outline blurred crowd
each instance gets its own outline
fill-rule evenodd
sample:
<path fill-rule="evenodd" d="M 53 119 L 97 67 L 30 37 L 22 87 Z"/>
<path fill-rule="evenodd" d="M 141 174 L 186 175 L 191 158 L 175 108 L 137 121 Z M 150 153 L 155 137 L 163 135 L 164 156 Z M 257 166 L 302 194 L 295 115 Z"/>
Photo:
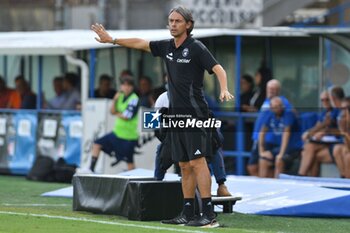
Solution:
<path fill-rule="evenodd" d="M 251 137 L 252 145 L 251 154 L 248 161 L 247 170 L 250 175 L 262 177 L 277 177 L 282 173 L 304 176 L 320 176 L 320 168 L 323 163 L 334 163 L 337 167 L 341 178 L 350 178 L 350 123 L 349 119 L 350 113 L 350 97 L 346 97 L 343 88 L 339 86 L 331 86 L 320 94 L 319 100 L 321 104 L 321 110 L 317 105 L 311 112 L 303 112 L 296 109 L 290 101 L 285 96 L 281 95 L 282 88 L 281 84 L 277 79 L 273 79 L 272 71 L 265 67 L 261 67 L 256 73 L 254 78 L 250 75 L 246 74 L 241 77 L 241 104 L 240 109 L 244 112 L 257 112 L 258 115 L 253 125 Z"/>

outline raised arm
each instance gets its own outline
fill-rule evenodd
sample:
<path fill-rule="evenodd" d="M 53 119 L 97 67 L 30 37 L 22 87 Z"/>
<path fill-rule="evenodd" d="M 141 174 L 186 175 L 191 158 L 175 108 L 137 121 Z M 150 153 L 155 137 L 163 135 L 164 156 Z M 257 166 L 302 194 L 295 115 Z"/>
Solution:
<path fill-rule="evenodd" d="M 115 45 L 117 44 L 121 46 L 129 48 L 142 50 L 147 52 L 151 52 L 149 44 L 149 41 L 143 39 L 137 38 L 114 38 L 107 32 L 103 26 L 104 25 L 98 24 L 96 23 L 91 26 L 91 29 L 99 36 L 94 38 L 99 42 L 102 43 L 110 43 Z"/>
<path fill-rule="evenodd" d="M 212 70 L 216 75 L 220 85 L 220 101 L 228 101 L 235 98 L 234 97 L 228 90 L 227 85 L 227 78 L 226 73 L 222 66 L 218 64 L 214 66 Z"/>

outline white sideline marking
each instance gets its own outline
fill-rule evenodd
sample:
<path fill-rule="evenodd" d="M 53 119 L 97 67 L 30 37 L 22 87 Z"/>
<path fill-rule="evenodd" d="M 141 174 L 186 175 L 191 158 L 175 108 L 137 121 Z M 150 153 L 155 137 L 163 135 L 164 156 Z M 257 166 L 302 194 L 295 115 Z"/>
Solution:
<path fill-rule="evenodd" d="M 24 203 L 22 204 L 18 203 L 20 204 L 3 203 L 0 205 L 7 206 L 21 206 L 19 207 L 24 206 L 51 206 L 49 207 L 54 206 L 72 206 L 68 204 L 34 204 L 36 203 L 32 204 L 28 204 Z"/>
<path fill-rule="evenodd" d="M 9 215 L 28 216 L 39 217 L 55 219 L 61 219 L 66 220 L 79 221 L 104 224 L 110 225 L 114 225 L 139 228 L 149 229 L 160 230 L 178 232 L 199 233 L 208 233 L 208 231 L 204 231 L 181 229 L 165 227 L 148 226 L 146 225 L 129 224 L 117 222 L 112 222 L 100 220 L 96 220 L 85 218 L 81 218 L 62 216 L 58 216 L 42 214 L 38 214 L 24 213 L 14 212 L 0 211 L 0 214 Z"/>

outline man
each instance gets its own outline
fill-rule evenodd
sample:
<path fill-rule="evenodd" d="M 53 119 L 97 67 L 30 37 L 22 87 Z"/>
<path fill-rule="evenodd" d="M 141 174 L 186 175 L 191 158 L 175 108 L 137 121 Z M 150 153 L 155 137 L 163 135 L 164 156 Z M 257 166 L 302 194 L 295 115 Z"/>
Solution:
<path fill-rule="evenodd" d="M 62 104 L 59 107 L 59 109 L 72 110 L 79 110 L 81 106 L 81 97 L 78 85 L 79 81 L 79 77 L 77 74 L 73 73 L 66 73 L 63 80 L 63 85 L 64 91 Z"/>
<path fill-rule="evenodd" d="M 169 109 L 171 114 L 188 114 L 195 118 L 208 118 L 209 111 L 203 95 L 203 83 L 204 71 L 206 70 L 210 73 L 215 73 L 219 81 L 221 90 L 220 95 L 220 101 L 233 99 L 227 88 L 227 80 L 225 71 L 202 43 L 192 38 L 191 33 L 194 26 L 194 21 L 190 11 L 182 7 L 176 7 L 171 10 L 168 19 L 168 27 L 173 38 L 168 40 L 156 41 L 148 41 L 138 38 L 118 39 L 120 38 L 113 39 L 105 30 L 103 26 L 98 24 L 92 25 L 92 29 L 100 36 L 96 40 L 102 43 L 111 43 L 130 48 L 138 49 L 151 52 L 153 56 L 157 56 L 162 57 L 166 64 L 168 76 L 170 108 Z M 218 226 L 211 201 L 211 179 L 210 174 L 205 157 L 209 152 L 207 148 L 207 141 L 211 137 L 207 137 L 207 133 L 199 129 L 191 129 L 197 132 L 190 132 L 186 128 L 175 132 L 171 131 L 172 152 L 173 160 L 179 163 L 182 175 L 182 188 L 184 196 L 184 205 L 182 213 L 177 217 L 171 220 L 163 221 L 163 223 L 193 226 L 201 226 L 216 227 Z M 202 200 L 203 212 L 201 218 L 194 218 L 194 204 L 195 190 L 198 185 Z"/>
<path fill-rule="evenodd" d="M 337 124 L 337 119 L 340 112 L 341 104 L 342 100 L 345 96 L 343 89 L 340 87 L 336 86 L 331 88 L 329 92 L 325 92 L 321 94 L 321 100 L 323 105 L 326 109 L 322 115 L 320 119 L 323 123 L 316 126 L 317 127 L 308 131 L 303 134 L 303 139 L 305 142 L 304 149 L 302 153 L 302 157 L 301 162 L 298 173 L 301 176 L 305 176 L 310 174 L 312 176 L 318 176 L 319 171 L 319 167 L 321 163 L 329 163 L 336 162 L 333 153 L 333 149 L 336 144 L 342 142 L 335 136 L 339 135 L 339 132 Z M 329 141 L 330 138 L 333 141 Z M 326 138 L 328 140 L 323 140 Z"/>
<path fill-rule="evenodd" d="M 35 93 L 33 92 L 32 91 L 30 86 L 27 80 L 21 75 L 20 75 L 15 78 L 15 83 L 16 89 L 20 95 L 21 97 L 21 109 L 35 109 L 36 107 L 36 99 L 37 97 Z"/>
<path fill-rule="evenodd" d="M 119 163 L 122 159 L 127 162 L 128 171 L 134 169 L 135 165 L 133 159 L 134 150 L 138 139 L 138 119 L 137 115 L 139 98 L 134 92 L 134 81 L 128 77 L 124 77 L 121 81 L 121 92 L 116 93 L 113 99 L 113 102 L 110 109 L 110 113 L 117 116 L 113 132 L 107 134 L 96 140 L 92 148 L 92 156 L 90 168 L 93 173 L 101 150 L 110 155 L 114 155 Z"/>
<path fill-rule="evenodd" d="M 19 93 L 19 92 L 16 91 L 7 87 L 6 83 L 3 77 L 1 75 L 0 78 L 0 108 L 8 108 L 19 109 L 21 106 L 21 97 Z"/>
<path fill-rule="evenodd" d="M 339 171 L 341 179 L 342 178 L 350 178 L 350 155 L 349 151 L 350 139 L 349 129 L 350 129 L 349 125 L 350 121 L 349 122 L 350 116 L 350 97 L 345 97 L 342 102 L 341 106 L 342 108 L 337 120 L 338 122 L 338 127 L 340 134 L 343 138 L 343 142 L 334 146 L 333 152 L 335 161 Z"/>
<path fill-rule="evenodd" d="M 338 118 L 338 126 L 340 133 L 343 137 L 343 143 L 335 145 L 334 150 L 334 157 L 341 177 L 344 178 L 350 178 L 350 97 L 345 97 L 343 100 L 341 105 L 342 107 L 341 113 Z"/>
<path fill-rule="evenodd" d="M 153 90 L 152 85 L 152 81 L 150 77 L 146 76 L 143 76 L 139 78 L 138 83 L 138 93 L 140 100 L 140 106 L 146 107 L 149 108 L 154 105 L 154 102 L 152 98 L 152 94 Z"/>
<path fill-rule="evenodd" d="M 281 89 L 281 85 L 279 81 L 275 79 L 271 79 L 273 80 L 268 81 L 266 87 L 266 98 L 262 105 L 256 121 L 255 120 L 254 128 L 252 137 L 253 145 L 251 155 L 249 159 L 247 169 L 250 175 L 257 176 L 259 175 L 259 152 L 258 143 L 259 133 L 263 122 L 270 108 L 270 100 L 274 97 L 279 95 L 282 100 L 283 104 L 285 108 L 289 110 L 293 108 L 292 106 L 286 98 L 280 95 Z M 269 135 L 269 131 L 267 137 L 265 138 L 265 142 L 273 142 L 273 139 Z"/>
<path fill-rule="evenodd" d="M 290 110 L 286 110 L 280 97 L 276 96 L 270 100 L 270 105 L 271 109 L 264 120 L 263 125 L 260 131 L 259 140 L 259 152 L 260 156 L 259 165 L 259 177 L 273 177 L 273 174 L 278 179 L 279 174 L 283 172 L 286 165 L 298 157 L 301 151 L 302 147 L 301 135 L 298 121 L 294 112 Z M 270 132 L 273 139 L 266 143 L 265 140 L 266 132 Z M 273 165 L 275 165 L 275 172 L 273 173 Z"/>
<path fill-rule="evenodd" d="M 64 94 L 64 78 L 60 76 L 58 76 L 54 78 L 53 83 L 54 93 L 55 91 L 56 96 L 51 99 L 47 104 L 47 108 L 52 109 L 61 109 L 60 106 L 62 106 L 65 101 Z"/>
<path fill-rule="evenodd" d="M 112 87 L 112 77 L 106 74 L 102 74 L 99 79 L 99 84 L 98 88 L 94 90 L 94 98 L 104 98 L 113 99 L 114 96 L 116 92 Z"/>

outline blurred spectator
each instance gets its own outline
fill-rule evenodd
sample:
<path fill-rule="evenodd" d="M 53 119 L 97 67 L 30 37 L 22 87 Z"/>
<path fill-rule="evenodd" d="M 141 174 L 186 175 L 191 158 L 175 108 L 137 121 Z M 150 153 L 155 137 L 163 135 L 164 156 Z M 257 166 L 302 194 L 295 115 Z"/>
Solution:
<path fill-rule="evenodd" d="M 26 81 L 22 75 L 20 75 L 15 78 L 15 83 L 16 89 L 20 95 L 21 97 L 21 109 L 35 109 L 36 107 L 36 101 L 37 97 L 35 93 L 33 93 L 28 82 Z"/>
<path fill-rule="evenodd" d="M 259 160 L 259 150 L 258 145 L 259 133 L 261 129 L 263 122 L 267 115 L 270 108 L 270 99 L 278 95 L 281 99 L 283 104 L 286 110 L 292 110 L 293 107 L 286 98 L 280 95 L 281 89 L 281 85 L 279 81 L 274 78 L 267 83 L 266 90 L 267 97 L 261 107 L 257 118 L 254 125 L 253 135 L 252 136 L 253 144 L 250 157 L 248 163 L 247 169 L 250 175 L 258 176 L 259 172 L 258 171 L 259 168 L 258 164 Z M 273 137 L 270 137 L 270 133 L 268 132 L 265 139 L 265 142 L 269 142 L 273 143 Z"/>
<path fill-rule="evenodd" d="M 343 143 L 341 144 L 337 144 L 334 148 L 334 157 L 341 177 L 346 178 L 350 178 L 350 97 L 346 97 L 342 102 L 342 110 L 339 118 L 338 119 L 338 125 L 340 132 L 340 133 L 343 137 Z"/>
<path fill-rule="evenodd" d="M 139 79 L 138 86 L 138 92 L 140 100 L 140 106 L 148 107 L 149 108 L 154 105 L 154 103 L 152 99 L 152 80 L 147 76 L 143 76 Z"/>
<path fill-rule="evenodd" d="M 59 76 L 57 77 L 55 77 L 53 81 L 53 88 L 56 95 L 56 96 L 49 100 L 47 104 L 47 108 L 52 109 L 61 109 L 61 105 L 62 107 L 64 100 L 65 102 L 64 93 L 64 87 L 63 83 L 64 81 L 63 77 Z"/>
<path fill-rule="evenodd" d="M 79 82 L 79 77 L 74 73 L 68 73 L 64 76 L 63 83 L 64 92 L 63 97 L 63 102 L 61 106 L 59 106 L 59 109 L 72 110 L 80 109 L 81 100 L 81 96 L 77 86 Z"/>
<path fill-rule="evenodd" d="M 286 109 L 292 110 L 293 108 L 289 101 L 286 97 L 282 96 L 281 97 L 281 93 L 282 87 L 280 81 L 279 81 L 276 79 L 272 79 L 267 83 L 266 90 L 266 98 L 261 106 L 260 110 L 262 111 L 271 109 L 270 108 L 270 101 L 273 97 L 278 96 L 280 97 Z"/>
<path fill-rule="evenodd" d="M 250 101 L 254 94 L 254 82 L 253 77 L 248 74 L 246 74 L 242 76 L 240 84 L 241 86 L 241 90 L 240 101 L 241 111 L 244 112 L 248 112 L 250 108 Z"/>
<path fill-rule="evenodd" d="M 248 74 L 244 74 L 241 78 L 240 83 L 241 92 L 240 97 L 240 111 L 243 112 L 247 112 L 251 109 L 250 105 L 250 101 L 254 94 L 254 81 L 253 77 Z M 252 147 L 252 143 L 251 138 L 254 125 L 253 121 L 248 120 L 244 122 L 245 140 L 245 148 L 244 148 L 247 152 Z"/>
<path fill-rule="evenodd" d="M 273 177 L 278 178 L 280 173 L 284 172 L 286 166 L 289 166 L 293 163 L 294 159 L 299 157 L 302 148 L 302 144 L 299 125 L 295 113 L 291 110 L 286 109 L 281 98 L 277 96 L 271 98 L 270 105 L 270 110 L 269 110 L 261 128 L 259 138 L 259 177 Z M 265 138 L 267 132 L 271 132 L 271 136 L 273 140 L 266 141 Z"/>
<path fill-rule="evenodd" d="M 0 108 L 8 108 L 19 109 L 21 106 L 21 99 L 20 94 L 16 91 L 7 87 L 5 80 L 0 75 Z"/>
<path fill-rule="evenodd" d="M 97 89 L 95 89 L 94 93 L 94 97 L 97 98 L 104 98 L 113 99 L 114 96 L 116 92 L 116 90 L 112 88 L 112 77 L 106 74 L 104 74 L 100 76 L 99 81 L 99 85 Z"/>
<path fill-rule="evenodd" d="M 341 177 L 344 178 L 350 178 L 350 97 L 345 97 L 347 98 L 344 98 L 341 104 L 341 113 L 339 114 L 338 121 L 338 128 L 343 139 L 342 143 L 338 144 L 335 145 L 334 148 L 333 152 L 335 161 L 339 171 Z"/>
<path fill-rule="evenodd" d="M 334 86 L 329 89 L 329 96 L 332 107 L 338 109 L 338 111 L 340 110 L 343 98 L 345 98 L 345 94 L 343 88 L 339 86 Z"/>
<path fill-rule="evenodd" d="M 253 96 L 250 101 L 250 107 L 246 110 L 250 112 L 254 112 L 259 111 L 266 97 L 266 86 L 268 82 L 272 79 L 272 74 L 271 70 L 264 66 L 263 66 L 257 70 L 255 77 L 255 87 L 256 89 Z"/>
<path fill-rule="evenodd" d="M 340 87 L 334 87 L 328 92 L 323 92 L 320 97 L 322 104 L 325 109 L 322 113 L 320 117 L 319 123 L 317 123 L 315 127 L 308 131 L 303 134 L 303 139 L 306 143 L 304 144 L 304 148 L 302 154 L 302 158 L 298 174 L 304 176 L 309 175 L 314 176 L 318 176 L 320 163 L 330 163 L 335 162 L 333 151 L 335 144 L 339 143 L 339 138 L 335 137 L 340 133 L 337 127 L 337 119 L 340 112 L 341 102 L 344 97 L 344 90 Z"/>
<path fill-rule="evenodd" d="M 113 102 L 110 108 L 110 113 L 116 116 L 115 125 L 113 131 L 97 139 L 94 143 L 92 149 L 92 156 L 90 168 L 94 173 L 97 161 L 101 151 L 106 153 L 111 156 L 115 156 L 117 163 L 123 160 L 127 162 L 128 170 L 136 169 L 133 156 L 135 148 L 137 144 L 139 135 L 138 130 L 138 97 L 134 91 L 134 80 L 129 77 L 124 77 L 120 79 L 121 83 L 120 87 L 121 91 L 116 93 L 113 99 Z"/>

